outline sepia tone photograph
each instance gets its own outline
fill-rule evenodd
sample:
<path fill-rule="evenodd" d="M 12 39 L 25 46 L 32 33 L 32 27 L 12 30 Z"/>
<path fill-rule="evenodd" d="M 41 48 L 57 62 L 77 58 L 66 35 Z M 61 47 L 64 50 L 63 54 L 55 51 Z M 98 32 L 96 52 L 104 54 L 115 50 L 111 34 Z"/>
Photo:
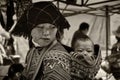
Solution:
<path fill-rule="evenodd" d="M 0 0 L 0 80 L 120 80 L 120 0 Z"/>

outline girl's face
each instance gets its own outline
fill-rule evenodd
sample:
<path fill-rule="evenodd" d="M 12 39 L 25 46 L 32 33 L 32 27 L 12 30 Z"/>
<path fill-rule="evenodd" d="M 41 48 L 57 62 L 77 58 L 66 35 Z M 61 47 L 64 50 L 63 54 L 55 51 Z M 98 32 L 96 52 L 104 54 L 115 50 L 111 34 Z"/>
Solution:
<path fill-rule="evenodd" d="M 48 23 L 45 23 L 37 25 L 33 30 L 32 28 L 31 34 L 33 41 L 40 45 L 40 47 L 44 47 L 48 45 L 55 39 L 56 39 L 56 36 L 57 30 L 56 26 L 53 25 Z"/>
<path fill-rule="evenodd" d="M 94 54 L 94 46 L 92 42 L 93 41 L 87 40 L 83 41 L 81 40 L 77 40 L 75 44 L 75 47 L 74 48 L 76 53 L 81 54 L 88 55 L 89 56 L 93 56 Z"/>

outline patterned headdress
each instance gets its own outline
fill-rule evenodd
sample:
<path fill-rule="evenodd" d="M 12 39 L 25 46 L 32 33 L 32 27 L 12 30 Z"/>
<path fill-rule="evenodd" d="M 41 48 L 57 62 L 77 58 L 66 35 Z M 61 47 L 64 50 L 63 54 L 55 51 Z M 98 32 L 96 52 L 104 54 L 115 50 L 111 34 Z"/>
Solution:
<path fill-rule="evenodd" d="M 60 29 L 69 28 L 70 26 L 68 22 L 67 21 L 60 12 L 58 8 L 51 2 L 43 2 L 45 1 L 42 2 L 34 3 L 27 8 L 30 8 L 26 10 L 19 20 L 15 27 L 15 28 L 12 33 L 16 35 L 21 35 L 19 36 L 24 35 L 22 36 L 26 37 L 30 36 L 31 31 L 36 25 L 44 23 L 49 23 L 54 25 L 58 28 Z"/>

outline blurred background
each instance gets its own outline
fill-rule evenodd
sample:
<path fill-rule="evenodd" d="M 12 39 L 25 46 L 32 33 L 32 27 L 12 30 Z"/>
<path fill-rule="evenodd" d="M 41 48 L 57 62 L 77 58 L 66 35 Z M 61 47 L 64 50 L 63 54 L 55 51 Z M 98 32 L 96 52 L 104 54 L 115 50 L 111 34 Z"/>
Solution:
<path fill-rule="evenodd" d="M 116 43 L 116 41 L 115 37 L 112 32 L 116 30 L 120 25 L 120 0 L 7 0 L 7 5 L 5 6 L 9 9 L 6 10 L 10 10 L 7 15 L 12 17 L 10 18 L 7 19 L 9 20 L 12 18 L 13 22 L 11 27 L 9 28 L 8 26 L 3 28 L 7 31 L 10 32 L 15 29 L 14 28 L 15 25 L 25 10 L 31 3 L 35 3 L 41 1 L 53 1 L 54 4 L 58 7 L 61 12 L 65 17 L 67 19 L 71 26 L 68 30 L 64 30 L 64 37 L 62 41 L 63 44 L 70 46 L 72 37 L 74 32 L 78 29 L 80 24 L 83 22 L 87 22 L 90 26 L 88 33 L 88 36 L 92 39 L 95 44 L 99 44 L 101 48 L 101 52 L 103 61 L 104 61 L 105 57 L 111 54 L 111 48 L 114 43 Z M 27 52 L 29 50 L 28 43 L 27 39 L 24 39 L 21 35 L 21 38 L 18 38 L 17 36 L 15 37 L 14 38 L 15 42 L 13 43 L 15 50 L 15 54 L 18 55 L 17 57 L 20 57 L 20 62 L 23 63 L 24 63 Z M 100 70 L 96 77 L 101 77 L 105 80 L 114 80 L 114 79 L 111 74 L 108 74 L 101 69 Z M 0 77 L 6 75 L 7 70 L 9 66 L 10 65 L 1 65 L 0 70 Z M 0 2 L 1 6 L 0 9 L 2 9 L 2 5 L 5 0 L 3 0 Z M 22 46 L 18 46 L 21 45 L 22 43 Z M 34 13 L 33 15 L 35 15 Z M 17 56 L 13 56 L 15 57 Z"/>

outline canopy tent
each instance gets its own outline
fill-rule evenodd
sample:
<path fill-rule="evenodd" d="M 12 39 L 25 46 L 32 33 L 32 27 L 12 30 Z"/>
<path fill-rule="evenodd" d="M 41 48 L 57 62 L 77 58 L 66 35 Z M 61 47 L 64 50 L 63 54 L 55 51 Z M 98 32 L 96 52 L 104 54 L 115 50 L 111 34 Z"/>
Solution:
<path fill-rule="evenodd" d="M 106 11 L 106 7 L 108 7 L 109 11 L 110 14 L 111 12 L 111 15 L 115 13 L 119 14 L 120 12 L 119 13 L 120 8 L 119 10 L 120 6 L 120 1 L 118 0 L 12 0 L 17 3 L 17 6 L 24 10 L 25 6 L 26 4 L 26 6 L 32 2 L 35 3 L 35 2 L 44 1 L 53 1 L 59 9 L 60 10 L 64 13 L 62 14 L 67 17 L 68 16 L 79 14 L 84 13 L 95 15 L 101 16 L 105 16 L 104 11 Z"/>
<path fill-rule="evenodd" d="M 108 54 L 109 44 L 110 44 L 110 29 L 111 27 L 110 27 L 110 16 L 112 16 L 113 14 L 120 14 L 120 0 L 32 0 L 33 3 L 35 3 L 35 2 L 39 2 L 39 1 L 53 1 L 53 2 L 59 9 L 61 12 L 68 19 L 68 21 L 71 21 L 70 24 L 73 25 L 71 26 L 72 27 L 72 30 L 76 30 L 76 29 L 74 29 L 75 27 L 72 27 L 72 26 L 75 26 L 76 23 L 73 23 L 75 21 L 75 22 L 77 22 L 77 24 L 80 24 L 81 22 L 79 22 L 79 19 L 83 19 L 86 18 L 85 20 L 81 20 L 81 21 L 86 21 L 86 19 L 88 19 L 93 21 L 88 21 L 92 27 L 93 27 L 90 29 L 90 31 L 89 31 L 89 35 L 93 40 L 95 43 L 97 43 L 97 44 L 104 44 L 104 46 L 106 47 L 106 52 Z M 23 2 L 28 1 L 28 2 L 31 1 L 31 0 L 23 0 Z M 74 21 L 73 21 L 73 17 L 77 16 L 76 19 L 74 19 Z M 97 34 L 100 36 L 96 38 L 93 38 L 97 36 Z M 100 39 L 100 37 L 103 37 L 103 39 Z M 91 19 L 89 17 L 93 17 L 93 19 L 92 18 Z M 81 15 L 81 17 L 78 17 L 78 15 L 80 16 Z M 76 27 L 77 28 L 79 25 L 76 25 L 77 27 Z M 15 0 L 15 1 L 19 1 L 19 0 Z M 91 16 L 87 16 L 87 15 L 91 15 Z M 21 8 L 24 8 L 24 7 L 21 7 Z M 94 33 L 97 33 L 96 35 Z M 22 2 L 22 0 L 20 0 Z M 20 12 L 18 12 L 19 14 Z M 84 17 L 82 17 L 83 15 Z M 98 31 L 97 29 L 99 29 Z M 102 34 L 101 36 L 100 34 Z M 87 15 L 84 14 L 87 14 Z M 98 27 L 98 28 L 95 28 Z M 105 35 L 103 36 L 103 35 Z M 100 40 L 98 41 L 98 40 Z M 86 16 L 87 16 L 87 17 Z M 71 32 L 70 32 L 71 33 Z M 71 35 L 70 35 L 71 36 Z M 106 44 L 106 45 L 105 45 Z"/>
<path fill-rule="evenodd" d="M 111 21 L 113 21 L 112 19 L 120 18 L 120 16 L 112 17 L 112 15 L 117 14 L 119 15 L 120 13 L 120 0 L 50 0 L 54 2 L 59 9 L 63 15 L 67 18 L 71 25 L 71 27 L 68 32 L 66 30 L 67 34 L 69 34 L 72 38 L 72 33 L 78 28 L 80 23 L 84 21 L 89 23 L 90 25 L 89 36 L 94 40 L 92 41 L 98 44 L 100 44 L 100 46 L 104 46 L 105 44 L 106 50 L 106 54 L 108 55 L 109 44 L 110 38 L 110 33 L 111 29 L 110 25 Z M 18 15 L 16 16 L 18 16 L 22 14 L 21 12 L 25 10 L 25 9 L 28 4 L 28 2 L 31 3 L 31 0 L 12 0 L 16 2 L 14 3 L 17 3 L 17 8 L 21 8 L 17 13 Z M 51 1 L 49 0 L 32 0 L 32 2 L 45 1 Z M 120 26 L 120 23 L 116 20 L 115 23 L 119 23 Z M 70 42 L 69 38 L 68 39 L 67 43 L 70 43 L 69 40 Z M 65 38 L 67 38 L 68 37 L 66 34 Z M 74 1 L 72 2 L 66 2 L 68 1 Z M 3 68 L 4 72 L 6 71 Z M 118 26 L 118 25 L 119 24 L 115 25 Z M 19 44 L 21 44 L 20 41 Z M 23 48 L 24 44 L 22 47 Z M 33 15 L 35 15 L 34 13 Z M 21 49 L 20 47 L 19 49 Z M 23 57 L 25 57 L 24 55 Z M 20 2 L 22 3 L 19 3 Z M 102 44 L 104 45 L 101 45 Z"/>
<path fill-rule="evenodd" d="M 56 5 L 66 18 L 80 14 L 85 14 L 93 15 L 94 17 L 94 19 L 92 23 L 92 29 L 90 29 L 89 34 L 89 35 L 92 39 L 93 41 L 97 43 L 97 39 L 98 41 L 99 39 L 98 44 L 104 44 L 104 48 L 106 45 L 106 53 L 108 56 L 108 51 L 110 43 L 110 27 L 111 29 L 110 24 L 110 16 L 114 15 L 115 14 L 120 14 L 120 0 L 55 0 L 55 3 Z M 79 17 L 78 21 L 80 19 L 84 19 L 80 17 Z M 84 15 L 83 15 L 85 19 L 86 18 L 88 18 Z M 97 35 L 97 34 L 102 34 L 98 36 Z M 102 37 L 103 39 L 100 38 Z"/>
<path fill-rule="evenodd" d="M 69 16 L 83 13 L 92 14 L 92 15 L 105 16 L 104 11 L 105 13 L 106 9 L 107 7 L 110 15 L 111 13 L 111 15 L 115 13 L 118 13 L 119 15 L 120 11 L 119 13 L 120 7 L 120 1 L 118 0 L 56 0 L 57 3 L 56 4 L 60 10 L 64 10 L 64 13 L 62 13 L 66 16 Z"/>

